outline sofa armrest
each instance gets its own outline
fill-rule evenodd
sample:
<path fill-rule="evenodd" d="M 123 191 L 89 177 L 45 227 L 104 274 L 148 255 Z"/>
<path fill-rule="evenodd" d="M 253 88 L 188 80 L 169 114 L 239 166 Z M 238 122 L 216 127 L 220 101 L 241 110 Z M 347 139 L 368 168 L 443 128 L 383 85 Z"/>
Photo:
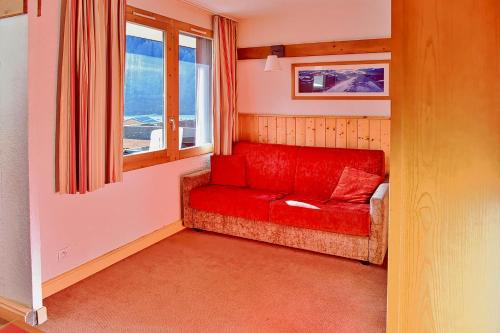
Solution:
<path fill-rule="evenodd" d="M 377 189 L 370 200 L 371 227 L 369 243 L 369 261 L 378 264 L 382 264 L 387 251 L 388 235 L 389 211 L 389 183 L 382 183 Z"/>
<path fill-rule="evenodd" d="M 183 176 L 181 182 L 182 190 L 181 188 L 182 198 L 182 205 L 183 219 L 184 225 L 188 225 L 191 221 L 191 212 L 189 204 L 190 192 L 194 189 L 201 186 L 208 184 L 210 181 L 211 171 L 212 170 L 208 169 L 203 170 L 188 174 Z"/>
<path fill-rule="evenodd" d="M 211 169 L 204 169 L 206 170 L 202 170 L 185 175 L 182 178 L 182 182 L 183 192 L 189 192 L 193 189 L 207 184 L 210 182 Z"/>
<path fill-rule="evenodd" d="M 383 214 L 380 214 L 386 209 L 388 209 L 389 201 L 389 183 L 381 183 L 370 199 L 370 214 L 374 219 L 373 223 L 379 224 L 383 223 Z"/>

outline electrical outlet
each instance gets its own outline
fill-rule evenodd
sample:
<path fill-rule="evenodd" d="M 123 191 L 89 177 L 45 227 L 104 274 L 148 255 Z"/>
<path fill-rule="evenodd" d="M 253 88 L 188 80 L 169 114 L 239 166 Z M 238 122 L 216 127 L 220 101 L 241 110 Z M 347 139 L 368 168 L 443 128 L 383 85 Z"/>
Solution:
<path fill-rule="evenodd" d="M 64 260 L 69 254 L 70 250 L 70 248 L 68 247 L 64 247 L 66 248 L 61 249 L 58 251 L 57 252 L 58 261 Z"/>

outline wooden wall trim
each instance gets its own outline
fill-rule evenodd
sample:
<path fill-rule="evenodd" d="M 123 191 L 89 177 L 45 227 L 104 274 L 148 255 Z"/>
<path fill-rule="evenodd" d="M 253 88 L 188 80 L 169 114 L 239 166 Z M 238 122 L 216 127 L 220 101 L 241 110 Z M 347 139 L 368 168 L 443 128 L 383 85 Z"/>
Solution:
<path fill-rule="evenodd" d="M 322 116 L 263 115 L 258 114 L 239 114 L 239 140 L 244 141 L 302 146 L 361 149 L 384 150 L 386 157 L 386 171 L 389 172 L 390 147 L 390 131 L 391 119 L 386 117 Z"/>
<path fill-rule="evenodd" d="M 153 232 L 127 244 L 119 248 L 81 265 L 73 269 L 47 281 L 42 284 L 42 290 L 43 298 L 46 298 L 84 279 L 122 260 L 180 231 L 184 229 L 181 220 L 171 223 Z"/>
<path fill-rule="evenodd" d="M 0 19 L 19 15 L 26 14 L 28 11 L 28 0 L 3 0 L 1 1 L 0 2 Z"/>
<path fill-rule="evenodd" d="M 0 310 L 2 310 L 2 318 L 7 320 L 9 322 L 19 321 L 28 324 L 32 326 L 39 325 L 47 321 L 47 309 L 44 305 L 39 309 L 33 309 L 23 304 L 1 297 L 0 298 Z"/>
<path fill-rule="evenodd" d="M 32 313 L 32 309 L 26 305 L 1 297 L 0 298 L 0 308 L 8 313 L 5 314 L 7 318 L 3 318 L 9 321 L 13 321 L 18 320 L 26 321 L 26 318 Z"/>
<path fill-rule="evenodd" d="M 298 44 L 285 45 L 285 57 L 294 57 L 317 56 L 329 55 L 352 54 L 391 52 L 391 38 L 386 38 L 384 39 L 376 39 L 356 40 L 340 41 Z M 260 47 L 240 48 L 238 50 L 238 60 L 259 59 L 263 59 L 271 54 L 271 46 L 264 46 Z"/>

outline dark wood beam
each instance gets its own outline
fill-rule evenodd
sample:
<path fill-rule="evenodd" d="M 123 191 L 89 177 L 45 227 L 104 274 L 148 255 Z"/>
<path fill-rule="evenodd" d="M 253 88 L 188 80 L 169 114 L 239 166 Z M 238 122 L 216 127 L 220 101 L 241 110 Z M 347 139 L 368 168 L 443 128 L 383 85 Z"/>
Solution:
<path fill-rule="evenodd" d="M 356 40 L 329 42 L 310 43 L 285 45 L 285 57 L 321 56 L 326 55 L 355 54 L 389 52 L 391 51 L 391 38 L 386 38 L 384 39 L 376 39 Z M 257 59 L 262 59 L 271 54 L 271 46 L 262 46 L 264 47 L 238 48 L 238 60 Z"/>

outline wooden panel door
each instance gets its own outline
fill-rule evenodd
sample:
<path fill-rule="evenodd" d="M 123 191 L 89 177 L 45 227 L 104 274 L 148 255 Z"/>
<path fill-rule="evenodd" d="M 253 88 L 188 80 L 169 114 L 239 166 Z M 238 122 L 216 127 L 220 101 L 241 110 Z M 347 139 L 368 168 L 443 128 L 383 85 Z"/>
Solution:
<path fill-rule="evenodd" d="M 392 106 L 391 139 L 391 214 L 389 236 L 388 332 L 414 333 L 459 333 L 474 332 L 489 333 L 500 332 L 500 38 L 500 0 L 425 1 L 421 0 L 393 0 Z"/>

